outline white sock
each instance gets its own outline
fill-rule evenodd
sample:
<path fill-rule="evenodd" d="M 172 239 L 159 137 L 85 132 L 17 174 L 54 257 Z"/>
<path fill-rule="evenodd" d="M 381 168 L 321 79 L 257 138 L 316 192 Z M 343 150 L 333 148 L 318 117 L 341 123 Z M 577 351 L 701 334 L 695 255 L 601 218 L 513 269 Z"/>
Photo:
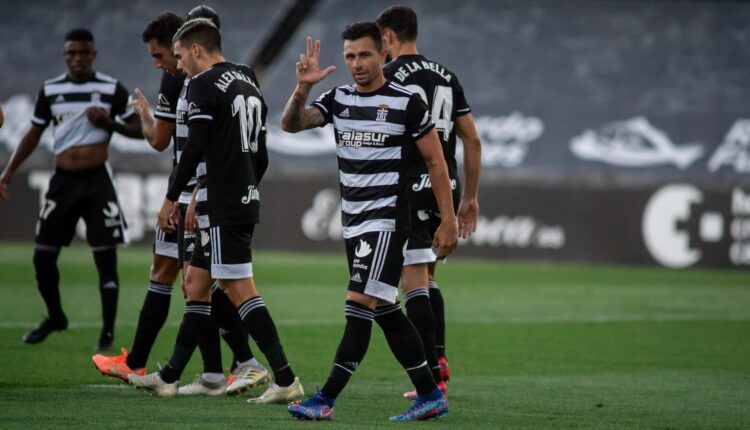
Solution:
<path fill-rule="evenodd" d="M 225 380 L 225 377 L 223 373 L 202 373 L 202 378 L 206 381 L 210 383 L 218 383 Z"/>

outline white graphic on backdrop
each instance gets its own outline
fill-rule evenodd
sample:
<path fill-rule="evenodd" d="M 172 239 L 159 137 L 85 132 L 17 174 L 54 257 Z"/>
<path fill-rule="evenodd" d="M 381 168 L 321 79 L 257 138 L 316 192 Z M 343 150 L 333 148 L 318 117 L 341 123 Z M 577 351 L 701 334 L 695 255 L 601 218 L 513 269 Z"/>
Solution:
<path fill-rule="evenodd" d="M 734 123 L 722 142 L 718 147 L 711 157 L 708 163 L 708 167 L 709 171 L 714 172 L 718 171 L 722 166 L 732 167 L 736 173 L 750 173 L 750 119 L 738 119 Z"/>
<path fill-rule="evenodd" d="M 475 118 L 477 129 L 482 145 L 482 165 L 490 167 L 515 167 L 523 163 L 530 150 L 530 143 L 537 139 L 543 134 L 545 127 L 543 121 L 538 117 L 526 116 L 519 112 L 514 112 L 507 116 L 497 117 L 484 116 Z M 456 150 L 456 156 L 460 163 L 463 159 L 463 146 L 458 142 Z"/>
<path fill-rule="evenodd" d="M 577 156 L 585 160 L 598 161 L 608 164 L 625 167 L 645 167 L 671 164 L 683 170 L 687 168 L 702 155 L 704 151 L 701 144 L 675 145 L 665 133 L 655 127 L 644 117 L 637 117 L 629 120 L 613 122 L 606 125 L 597 131 L 588 129 L 571 140 L 570 147 L 572 152 Z"/>

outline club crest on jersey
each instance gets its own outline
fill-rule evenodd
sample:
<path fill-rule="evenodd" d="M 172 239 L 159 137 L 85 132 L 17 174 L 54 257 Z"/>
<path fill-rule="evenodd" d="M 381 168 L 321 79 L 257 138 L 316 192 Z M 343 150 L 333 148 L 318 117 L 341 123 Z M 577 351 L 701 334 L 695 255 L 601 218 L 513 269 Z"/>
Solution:
<path fill-rule="evenodd" d="M 380 104 L 379 106 L 378 104 L 378 109 L 376 115 L 376 121 L 384 122 L 387 120 L 388 110 L 389 106 L 386 104 Z"/>
<path fill-rule="evenodd" d="M 91 103 L 95 105 L 97 105 L 101 104 L 101 94 L 100 92 L 95 90 L 91 92 Z"/>

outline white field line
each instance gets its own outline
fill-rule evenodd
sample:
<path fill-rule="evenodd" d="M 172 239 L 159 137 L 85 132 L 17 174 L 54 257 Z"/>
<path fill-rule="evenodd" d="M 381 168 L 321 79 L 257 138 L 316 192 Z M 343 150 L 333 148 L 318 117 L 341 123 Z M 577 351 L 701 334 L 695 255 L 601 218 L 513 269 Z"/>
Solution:
<path fill-rule="evenodd" d="M 743 322 L 750 321 L 750 315 L 713 316 L 701 314 L 666 314 L 658 315 L 650 314 L 648 315 L 612 315 L 568 316 L 564 315 L 554 316 L 526 317 L 485 317 L 463 318 L 452 318 L 447 321 L 448 324 L 539 324 L 572 323 L 588 324 L 595 323 L 659 322 Z M 285 326 L 327 325 L 336 326 L 343 325 L 342 318 L 328 319 L 313 319 L 276 319 L 276 325 Z M 6 329 L 33 328 L 40 322 L 36 321 L 0 321 L 0 329 Z M 89 329 L 101 327 L 101 322 L 97 321 L 90 322 L 70 322 L 67 329 Z M 117 322 L 117 328 L 136 328 L 137 321 Z M 166 321 L 165 327 L 179 327 L 180 321 Z"/>
<path fill-rule="evenodd" d="M 128 388 L 130 387 L 126 384 L 82 384 L 81 387 L 84 388 L 94 388 L 115 389 L 121 389 Z"/>

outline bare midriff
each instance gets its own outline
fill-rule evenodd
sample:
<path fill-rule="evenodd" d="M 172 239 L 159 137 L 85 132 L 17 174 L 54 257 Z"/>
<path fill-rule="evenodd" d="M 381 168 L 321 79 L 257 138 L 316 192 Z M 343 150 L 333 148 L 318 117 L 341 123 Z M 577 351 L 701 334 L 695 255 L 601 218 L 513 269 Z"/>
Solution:
<path fill-rule="evenodd" d="M 55 157 L 55 162 L 56 166 L 61 169 L 71 171 L 78 171 L 91 169 L 104 164 L 108 157 L 108 146 L 106 142 L 98 144 L 70 147 Z"/>

